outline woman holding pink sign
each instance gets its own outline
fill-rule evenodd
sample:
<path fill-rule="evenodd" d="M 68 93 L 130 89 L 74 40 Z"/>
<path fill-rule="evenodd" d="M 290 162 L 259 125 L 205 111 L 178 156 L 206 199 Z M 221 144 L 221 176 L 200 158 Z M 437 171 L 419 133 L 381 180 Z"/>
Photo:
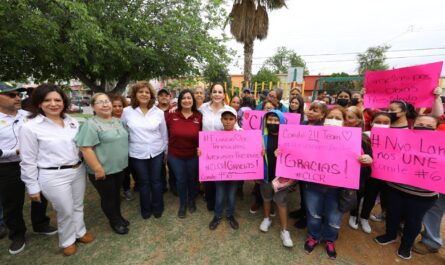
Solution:
<path fill-rule="evenodd" d="M 434 204 L 438 197 L 438 193 L 431 191 L 407 185 L 392 182 L 388 182 L 387 198 L 386 233 L 375 238 L 376 242 L 381 245 L 387 245 L 396 242 L 397 234 L 401 221 L 404 221 L 403 231 L 402 232 L 401 243 L 396 254 L 403 259 L 411 259 L 411 250 L 414 243 L 415 239 L 420 232 L 422 227 L 422 220 L 425 214 Z M 414 122 L 414 130 L 436 130 L 438 126 L 439 122 L 437 118 L 431 116 L 421 115 L 416 118 Z"/>
<path fill-rule="evenodd" d="M 304 186 L 304 194 L 307 212 L 307 217 L 308 237 L 305 243 L 304 248 L 306 253 L 310 254 L 321 241 L 324 240 L 326 244 L 326 251 L 330 259 L 336 259 L 337 255 L 335 247 L 335 242 L 337 239 L 343 213 L 339 209 L 339 204 L 338 200 L 339 194 L 339 188 L 310 182 L 306 182 Z M 339 106 L 336 106 L 328 111 L 324 122 L 324 126 L 344 126 L 346 115 L 345 109 Z M 372 158 L 368 155 L 364 154 L 357 158 L 361 164 L 368 165 L 372 163 Z"/>

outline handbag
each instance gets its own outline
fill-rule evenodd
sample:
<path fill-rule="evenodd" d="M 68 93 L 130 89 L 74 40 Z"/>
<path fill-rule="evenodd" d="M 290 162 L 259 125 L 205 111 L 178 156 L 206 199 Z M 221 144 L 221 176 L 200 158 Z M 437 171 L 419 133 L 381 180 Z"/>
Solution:
<path fill-rule="evenodd" d="M 338 194 L 338 207 L 339 211 L 344 213 L 349 211 L 353 209 L 357 206 L 357 191 L 353 189 L 340 188 Z"/>

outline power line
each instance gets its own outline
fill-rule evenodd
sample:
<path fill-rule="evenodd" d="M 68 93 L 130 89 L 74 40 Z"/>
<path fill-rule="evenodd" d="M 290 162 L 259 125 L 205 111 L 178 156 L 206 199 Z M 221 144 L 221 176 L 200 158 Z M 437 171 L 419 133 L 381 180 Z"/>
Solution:
<path fill-rule="evenodd" d="M 321 56 L 327 56 L 346 55 L 353 55 L 361 53 L 364 53 L 362 52 L 347 52 L 345 53 L 333 53 L 315 54 L 311 54 L 299 55 L 302 57 Z M 426 48 L 410 49 L 392 50 L 387 51 L 387 53 L 396 52 L 402 52 L 417 51 L 436 50 L 445 49 L 445 47 L 439 47 L 435 48 Z M 268 57 L 253 57 L 253 59 L 262 59 L 272 57 L 270 56 Z"/>

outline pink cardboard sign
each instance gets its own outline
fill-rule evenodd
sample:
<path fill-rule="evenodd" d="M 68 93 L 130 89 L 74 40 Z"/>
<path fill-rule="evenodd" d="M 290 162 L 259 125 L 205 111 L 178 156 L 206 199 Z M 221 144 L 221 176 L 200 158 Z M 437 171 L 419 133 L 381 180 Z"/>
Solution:
<path fill-rule="evenodd" d="M 262 138 L 261 131 L 257 130 L 252 130 L 248 131 L 208 131 L 199 133 L 199 147 L 201 151 L 201 155 L 199 158 L 199 181 L 217 181 L 240 180 L 250 180 L 263 179 L 264 173 L 262 151 Z"/>
<path fill-rule="evenodd" d="M 392 100 L 402 100 L 412 104 L 416 107 L 431 107 L 434 100 L 433 90 L 438 86 L 440 75 L 442 70 L 443 62 L 437 62 L 423 65 L 402 68 L 384 71 L 366 71 L 364 85 L 366 92 L 364 96 L 364 104 L 366 108 L 387 108 Z"/>
<path fill-rule="evenodd" d="M 261 130 L 261 122 L 264 116 L 267 112 L 263 111 L 253 110 L 248 110 L 244 112 L 243 117 L 243 130 Z M 286 123 L 289 124 L 300 124 L 301 115 L 298 113 L 283 113 L 284 118 L 286 119 Z"/>
<path fill-rule="evenodd" d="M 371 134 L 371 140 L 373 151 L 372 177 L 392 182 L 404 184 L 424 189 L 441 193 L 445 193 L 445 133 L 437 131 L 373 128 Z"/>
<path fill-rule="evenodd" d="M 282 177 L 323 184 L 333 186 L 350 188 L 355 189 L 359 189 L 360 165 L 358 158 L 361 154 L 361 132 L 360 128 L 345 127 L 323 126 L 285 125 L 280 125 L 278 147 L 281 153 L 277 159 L 276 175 Z"/>

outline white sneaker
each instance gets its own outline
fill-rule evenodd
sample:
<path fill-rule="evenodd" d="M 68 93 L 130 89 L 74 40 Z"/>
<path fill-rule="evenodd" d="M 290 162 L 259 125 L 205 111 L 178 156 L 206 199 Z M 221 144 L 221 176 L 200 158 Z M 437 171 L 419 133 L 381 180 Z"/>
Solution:
<path fill-rule="evenodd" d="M 269 229 L 272 223 L 273 222 L 269 219 L 271 218 L 264 218 L 261 224 L 260 225 L 259 229 L 263 232 L 268 232 Z"/>
<path fill-rule="evenodd" d="M 353 216 L 350 216 L 349 221 L 349 226 L 353 229 L 357 230 L 358 228 L 357 217 Z"/>
<path fill-rule="evenodd" d="M 289 231 L 285 230 L 282 230 L 280 234 L 281 236 L 282 241 L 284 246 L 289 248 L 293 247 L 293 242 L 290 236 L 290 235 Z"/>
<path fill-rule="evenodd" d="M 370 234 L 372 231 L 372 230 L 367 219 L 364 219 L 360 218 L 360 222 L 362 230 L 366 233 Z"/>

